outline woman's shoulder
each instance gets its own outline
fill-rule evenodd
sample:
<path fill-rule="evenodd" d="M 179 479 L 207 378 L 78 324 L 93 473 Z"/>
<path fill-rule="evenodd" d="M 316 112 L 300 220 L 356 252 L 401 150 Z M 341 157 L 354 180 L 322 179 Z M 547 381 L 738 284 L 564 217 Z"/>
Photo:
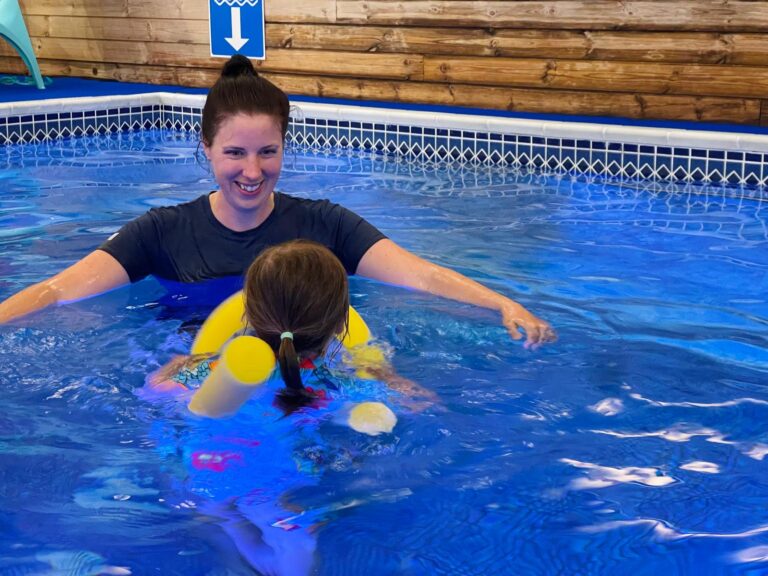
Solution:
<path fill-rule="evenodd" d="M 144 221 L 148 224 L 151 222 L 160 229 L 174 228 L 185 223 L 198 224 L 200 220 L 209 220 L 210 206 L 207 193 L 192 200 L 176 204 L 153 207 L 135 220 L 140 221 Z"/>
<path fill-rule="evenodd" d="M 192 200 L 184 202 L 151 208 L 148 212 L 150 214 L 162 216 L 186 215 L 194 213 L 204 213 L 211 208 L 208 198 L 209 194 L 203 194 Z"/>
<path fill-rule="evenodd" d="M 290 195 L 285 193 L 279 193 L 275 192 L 275 201 L 276 211 L 283 213 L 294 211 L 313 214 L 323 215 L 335 210 L 346 210 L 344 207 L 327 199 L 315 199 Z"/>

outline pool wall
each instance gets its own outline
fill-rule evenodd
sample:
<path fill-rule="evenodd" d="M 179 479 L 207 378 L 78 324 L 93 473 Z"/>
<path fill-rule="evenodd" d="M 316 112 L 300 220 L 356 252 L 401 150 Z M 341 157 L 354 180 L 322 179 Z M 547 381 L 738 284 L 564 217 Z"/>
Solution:
<path fill-rule="evenodd" d="M 616 118 L 728 123 L 744 126 L 768 126 L 768 0 L 424 0 L 284 0 L 265 3 L 266 60 L 254 62 L 259 71 L 287 93 L 313 97 L 470 107 L 521 113 L 606 116 Z M 257 4 L 254 0 L 176 0 L 168 2 L 141 0 L 20 0 L 41 70 L 47 76 L 208 87 L 215 83 L 224 60 L 211 57 L 209 6 Z M 0 70 L 12 73 L 27 73 L 20 60 L 7 49 L 0 58 Z"/>
<path fill-rule="evenodd" d="M 763 187 L 768 184 L 768 135 L 758 134 L 514 118 L 305 102 L 294 103 L 287 138 L 290 145 L 314 149 L 346 148 L 395 156 L 415 161 L 513 166 L 555 172 L 587 174 L 619 178 Z M 153 129 L 199 131 L 204 96 L 158 92 L 137 95 L 58 99 L 0 104 L 0 144 L 39 143 L 63 138 Z"/>

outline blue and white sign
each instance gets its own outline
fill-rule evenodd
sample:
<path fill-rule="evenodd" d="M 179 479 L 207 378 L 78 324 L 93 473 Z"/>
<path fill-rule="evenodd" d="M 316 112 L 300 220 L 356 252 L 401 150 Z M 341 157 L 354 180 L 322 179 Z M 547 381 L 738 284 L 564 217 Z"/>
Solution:
<path fill-rule="evenodd" d="M 229 57 L 237 53 L 256 59 L 265 59 L 265 51 L 264 0 L 209 0 L 209 17 L 211 56 L 218 57 Z"/>

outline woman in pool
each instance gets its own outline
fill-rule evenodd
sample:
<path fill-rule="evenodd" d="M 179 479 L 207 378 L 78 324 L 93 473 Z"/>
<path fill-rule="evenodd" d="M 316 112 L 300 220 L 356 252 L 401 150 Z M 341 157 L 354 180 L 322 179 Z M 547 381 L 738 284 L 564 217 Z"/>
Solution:
<path fill-rule="evenodd" d="M 299 199 L 274 191 L 282 169 L 284 141 L 289 121 L 289 103 L 286 94 L 256 73 L 249 59 L 236 54 L 224 66 L 221 76 L 209 93 L 202 113 L 201 142 L 220 190 L 176 206 L 153 209 L 129 223 L 97 249 L 59 274 L 25 289 L 0 304 L 0 324 L 48 306 L 80 300 L 150 276 L 190 283 L 230 276 L 241 276 L 256 255 L 267 247 L 298 238 L 312 239 L 330 248 L 350 273 L 499 311 L 511 338 L 521 339 L 520 327 L 525 331 L 527 348 L 556 340 L 556 334 L 547 322 L 536 317 L 520 304 L 456 272 L 424 260 L 395 244 L 361 217 L 329 201 Z"/>

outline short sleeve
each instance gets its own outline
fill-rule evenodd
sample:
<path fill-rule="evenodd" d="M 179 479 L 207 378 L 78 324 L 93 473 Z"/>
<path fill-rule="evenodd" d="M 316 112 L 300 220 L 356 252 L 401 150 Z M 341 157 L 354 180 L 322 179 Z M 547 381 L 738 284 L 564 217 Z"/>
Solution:
<path fill-rule="evenodd" d="M 105 241 L 98 249 L 108 253 L 112 256 L 123 266 L 132 282 L 136 282 L 153 273 L 154 263 L 157 259 L 156 251 L 161 244 L 157 228 L 150 211 L 124 225 L 120 230 Z"/>
<path fill-rule="evenodd" d="M 357 214 L 337 204 L 328 203 L 327 207 L 328 213 L 325 217 L 328 221 L 336 223 L 335 230 L 334 246 L 333 250 L 344 266 L 348 274 L 355 274 L 360 261 L 367 251 L 376 243 L 386 237 L 381 231 Z"/>

